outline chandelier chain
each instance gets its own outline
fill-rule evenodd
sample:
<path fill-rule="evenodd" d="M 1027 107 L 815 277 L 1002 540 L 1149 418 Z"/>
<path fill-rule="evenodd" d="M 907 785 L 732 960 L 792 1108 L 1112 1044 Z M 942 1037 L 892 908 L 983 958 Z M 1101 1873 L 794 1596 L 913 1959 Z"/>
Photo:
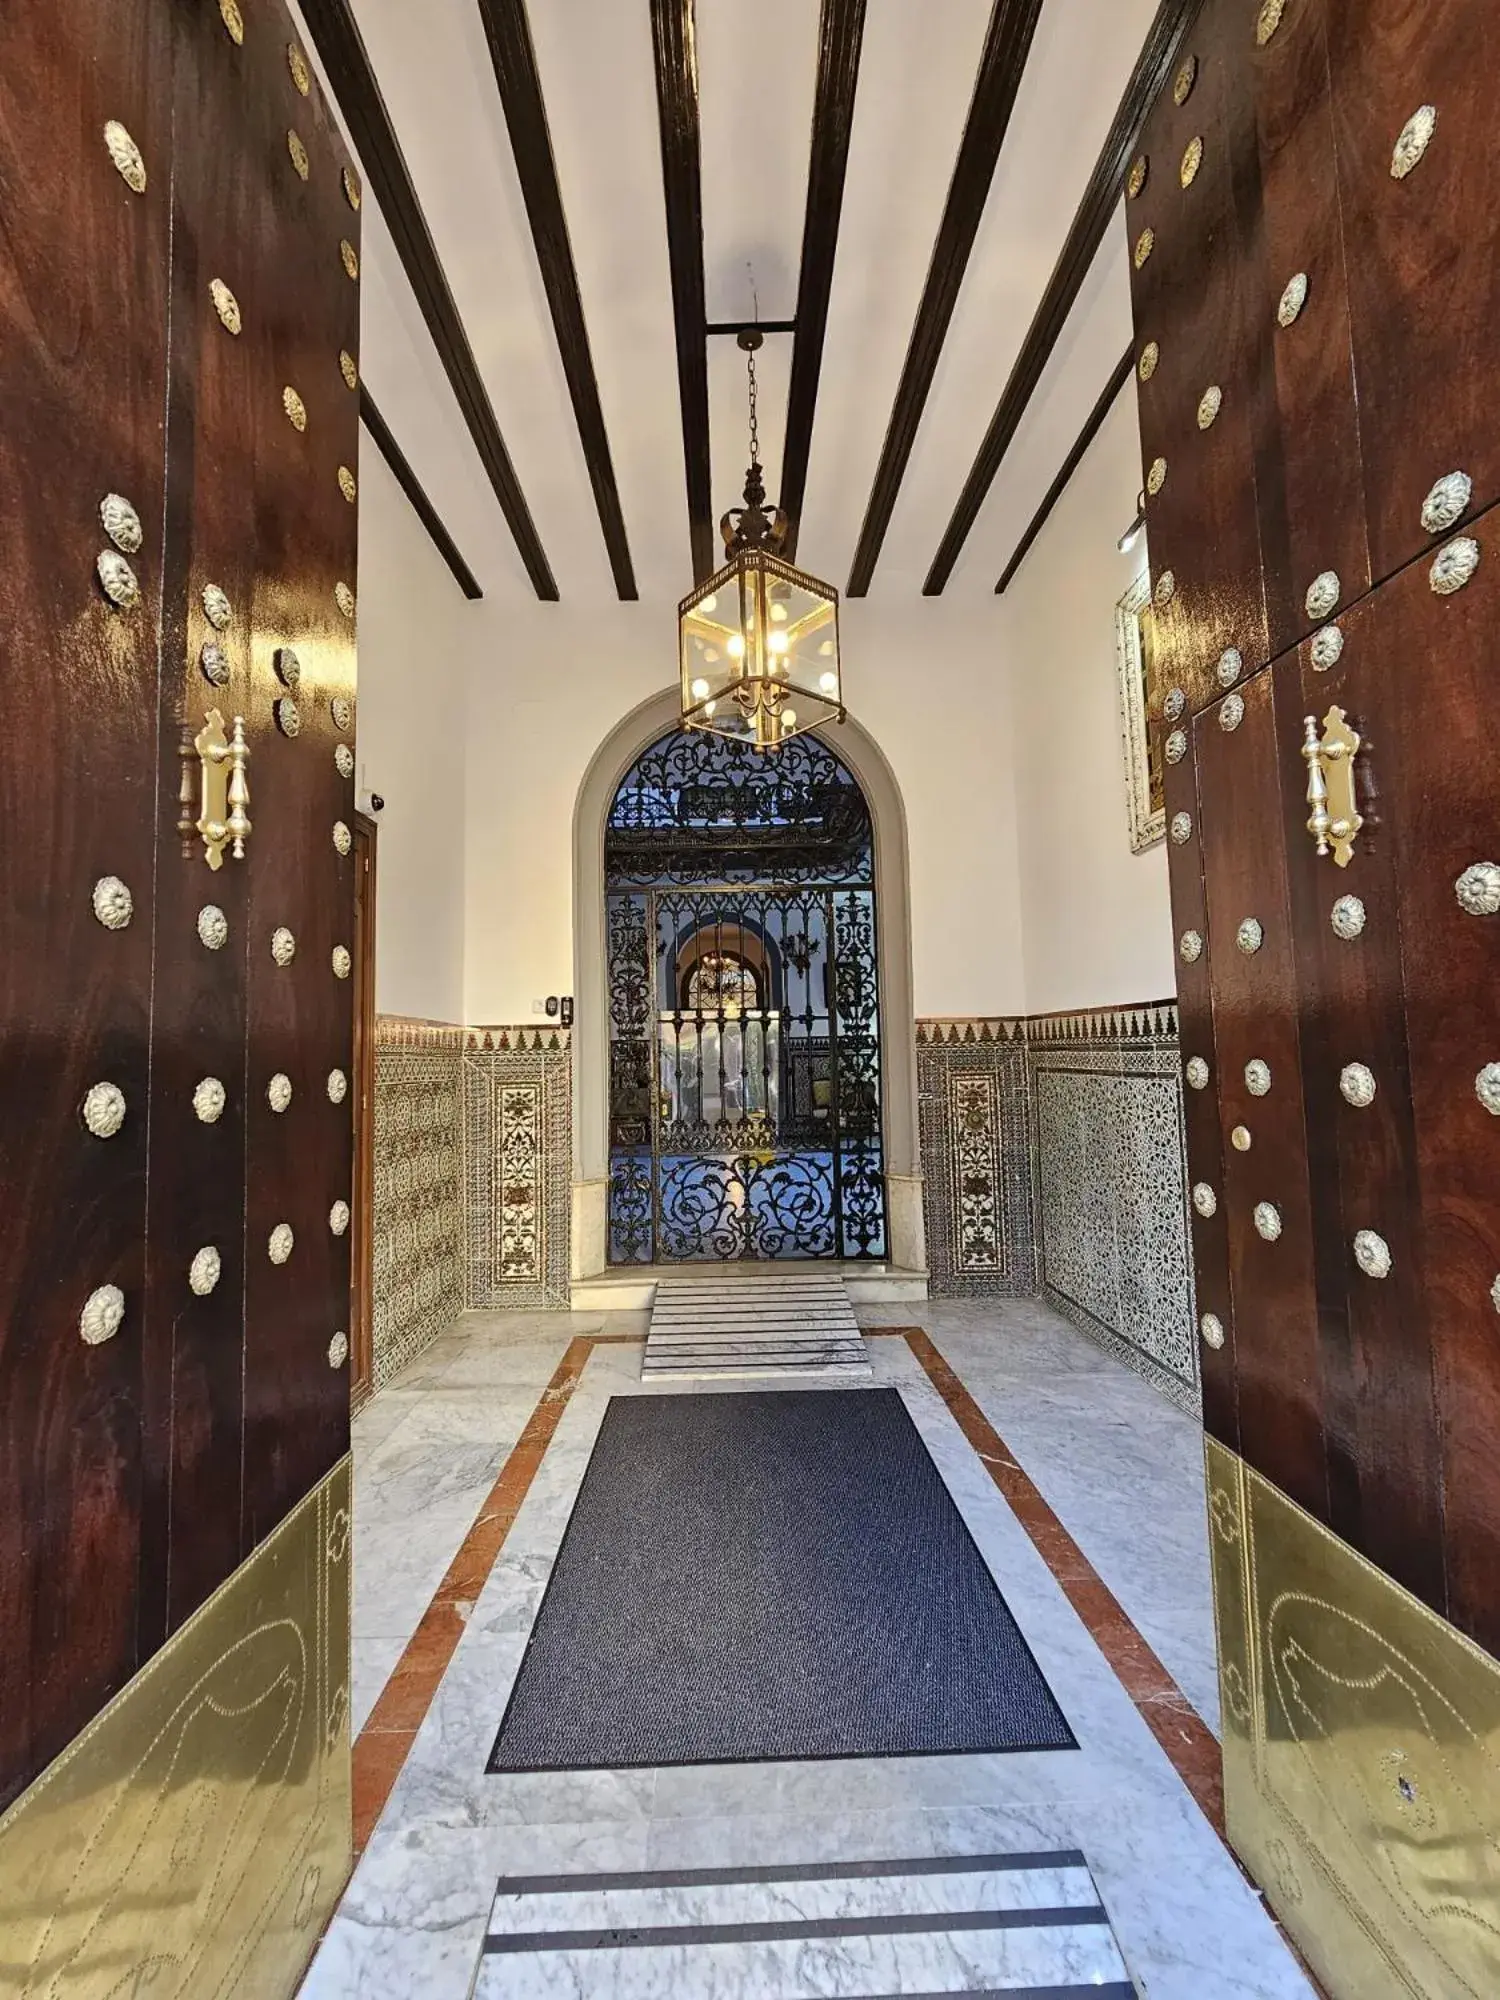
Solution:
<path fill-rule="evenodd" d="M 757 384 L 754 351 L 747 354 L 750 458 L 752 465 L 759 466 L 758 422 L 757 413 Z"/>

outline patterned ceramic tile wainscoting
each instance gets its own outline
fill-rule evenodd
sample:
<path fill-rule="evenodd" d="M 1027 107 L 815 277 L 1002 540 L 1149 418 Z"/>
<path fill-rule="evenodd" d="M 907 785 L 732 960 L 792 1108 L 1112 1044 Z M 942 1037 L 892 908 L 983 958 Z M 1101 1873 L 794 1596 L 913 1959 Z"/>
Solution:
<path fill-rule="evenodd" d="M 924 1187 L 924 1216 L 930 1291 L 936 1296 L 1035 1295 L 1038 1286 L 1032 1180 L 1032 1121 L 1023 1020 L 920 1021 L 916 1025 L 919 1121 Z"/>
<path fill-rule="evenodd" d="M 381 1016 L 376 1023 L 373 1159 L 373 1314 L 374 1381 L 377 1388 L 408 1364 L 464 1306 L 462 1062 L 464 1031 L 459 1027 Z"/>
<path fill-rule="evenodd" d="M 466 1302 L 469 1308 L 568 1307 L 570 1282 L 571 1130 L 571 1057 L 569 1032 L 553 1028 L 492 1027 L 466 1029 L 462 1056 L 465 1147 L 467 1263 Z"/>
<path fill-rule="evenodd" d="M 1176 1006 L 1166 1002 L 1098 1012 L 1037 1017 L 1027 1022 L 1027 1046 L 1035 1118 L 1038 1233 L 1043 1296 L 1082 1329 L 1156 1385 L 1179 1406 L 1197 1413 L 1199 1398 Z"/>
<path fill-rule="evenodd" d="M 917 1025 L 919 1093 L 930 1287 L 934 1295 L 1037 1293 L 1186 1410 L 1197 1412 L 1199 1397 L 1175 1003 L 1161 1004 L 1013 1020 L 926 1021 Z"/>

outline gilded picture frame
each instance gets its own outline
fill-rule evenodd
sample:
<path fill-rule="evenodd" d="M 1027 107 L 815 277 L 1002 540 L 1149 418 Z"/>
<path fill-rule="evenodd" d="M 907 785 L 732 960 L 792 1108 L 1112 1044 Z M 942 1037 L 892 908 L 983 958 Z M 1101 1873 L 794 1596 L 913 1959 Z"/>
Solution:
<path fill-rule="evenodd" d="M 1117 671 L 1126 785 L 1128 834 L 1131 852 L 1142 853 L 1164 838 L 1166 820 L 1160 746 L 1154 738 L 1149 722 L 1161 712 L 1161 695 L 1157 683 L 1150 576 L 1143 571 L 1119 601 L 1116 610 Z"/>

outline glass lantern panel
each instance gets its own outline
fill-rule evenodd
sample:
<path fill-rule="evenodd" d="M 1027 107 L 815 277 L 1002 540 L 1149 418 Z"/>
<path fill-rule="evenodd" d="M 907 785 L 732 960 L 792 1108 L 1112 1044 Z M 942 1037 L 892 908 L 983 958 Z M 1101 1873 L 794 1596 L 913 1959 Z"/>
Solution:
<path fill-rule="evenodd" d="M 837 707 L 841 698 L 836 601 L 800 584 L 777 578 L 772 584 L 770 649 L 772 660 L 779 673 L 804 694 L 813 694 Z"/>

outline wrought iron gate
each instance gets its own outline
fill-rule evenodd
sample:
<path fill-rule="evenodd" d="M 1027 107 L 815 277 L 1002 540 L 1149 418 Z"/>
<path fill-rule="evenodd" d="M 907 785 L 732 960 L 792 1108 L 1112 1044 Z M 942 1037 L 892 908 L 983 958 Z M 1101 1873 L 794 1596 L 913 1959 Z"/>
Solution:
<path fill-rule="evenodd" d="M 870 819 L 857 783 L 827 747 L 805 737 L 771 758 L 718 738 L 674 733 L 644 754 L 617 792 L 606 841 L 611 1073 L 610 1260 L 616 1263 L 770 1258 L 880 1258 L 885 1254 L 876 917 Z"/>

